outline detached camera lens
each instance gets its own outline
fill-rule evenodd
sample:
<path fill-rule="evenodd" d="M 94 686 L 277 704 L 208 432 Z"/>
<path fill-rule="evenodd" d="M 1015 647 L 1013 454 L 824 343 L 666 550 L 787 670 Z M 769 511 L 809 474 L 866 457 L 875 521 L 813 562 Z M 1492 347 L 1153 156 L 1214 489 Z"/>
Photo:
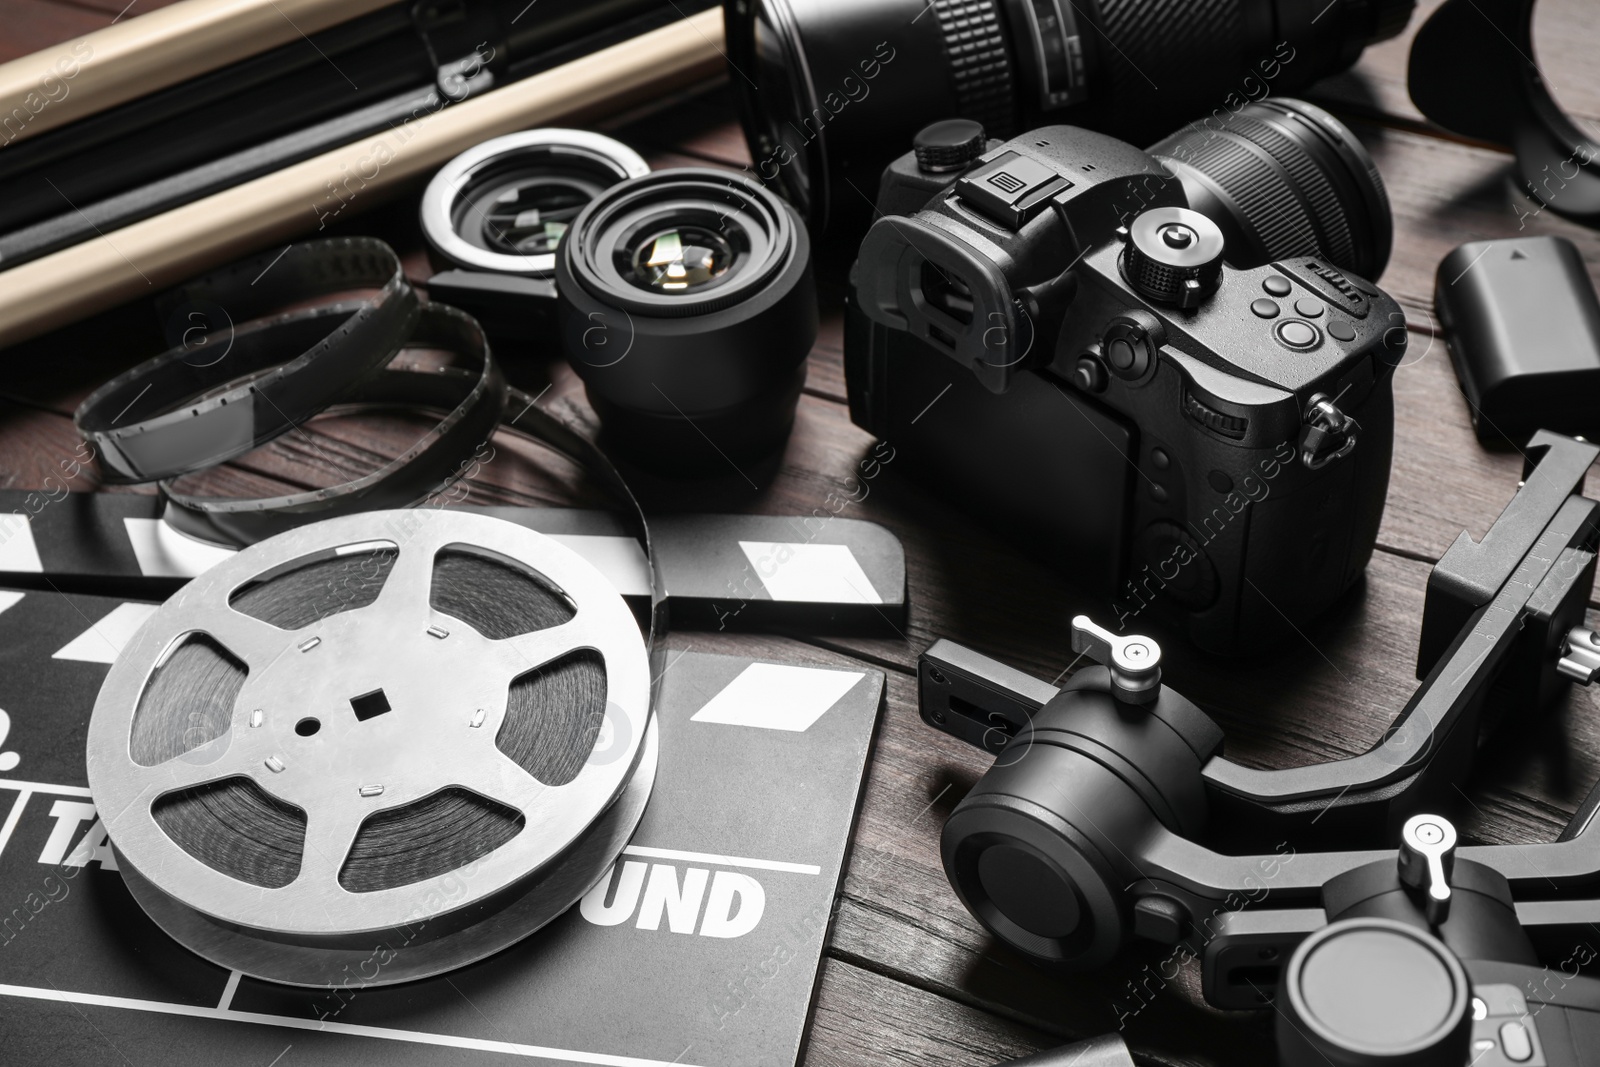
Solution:
<path fill-rule="evenodd" d="M 794 210 L 756 183 L 723 170 L 681 169 L 655 173 L 619 184 L 600 195 L 572 223 L 555 257 L 563 346 L 603 421 L 608 442 L 640 464 L 671 472 L 718 471 L 729 463 L 769 455 L 787 438 L 805 376 L 805 360 L 816 338 L 818 318 L 808 235 Z"/>
<path fill-rule="evenodd" d="M 577 215 L 602 192 L 622 181 L 648 173 L 649 165 L 630 148 L 603 135 L 578 130 L 540 129 L 487 140 L 455 158 L 437 173 L 423 194 L 421 224 L 438 271 L 427 285 L 432 298 L 470 312 L 494 339 L 526 342 L 553 337 L 556 296 L 554 280 L 555 253 L 561 239 Z"/>

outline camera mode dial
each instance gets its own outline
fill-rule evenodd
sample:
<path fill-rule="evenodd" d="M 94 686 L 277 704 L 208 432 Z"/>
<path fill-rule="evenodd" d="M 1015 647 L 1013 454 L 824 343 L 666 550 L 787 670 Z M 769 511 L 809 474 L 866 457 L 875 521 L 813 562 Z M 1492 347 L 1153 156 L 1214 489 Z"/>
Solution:
<path fill-rule="evenodd" d="M 984 127 L 978 122 L 968 119 L 950 119 L 931 124 L 916 134 L 913 142 L 914 154 L 921 172 L 935 174 L 962 171 L 980 158 L 986 150 L 988 142 Z"/>
<path fill-rule="evenodd" d="M 1123 270 L 1129 284 L 1151 300 L 1185 309 L 1195 308 L 1215 291 L 1220 281 L 1225 239 L 1217 225 L 1205 215 L 1187 208 L 1166 207 L 1149 210 L 1139 215 L 1125 231 L 1125 249 L 1122 259 Z"/>

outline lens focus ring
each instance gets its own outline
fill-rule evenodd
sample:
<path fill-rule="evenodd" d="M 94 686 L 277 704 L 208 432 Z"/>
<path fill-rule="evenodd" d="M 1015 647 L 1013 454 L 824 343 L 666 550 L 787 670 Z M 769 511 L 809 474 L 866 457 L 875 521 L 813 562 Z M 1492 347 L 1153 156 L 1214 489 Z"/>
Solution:
<path fill-rule="evenodd" d="M 1192 127 L 1180 137 L 1156 146 L 1151 154 L 1175 160 L 1205 173 L 1230 192 L 1241 210 L 1254 224 L 1268 250 L 1268 259 L 1275 259 L 1312 246 L 1315 241 L 1315 229 L 1307 212 L 1290 187 L 1275 174 L 1274 164 L 1245 139 L 1228 133 Z"/>
<path fill-rule="evenodd" d="M 975 119 L 991 132 L 1009 136 L 1016 126 L 1013 66 L 1006 47 L 1005 31 L 995 0 L 935 0 L 935 9 L 942 30 L 951 68 L 952 81 L 963 117 Z"/>

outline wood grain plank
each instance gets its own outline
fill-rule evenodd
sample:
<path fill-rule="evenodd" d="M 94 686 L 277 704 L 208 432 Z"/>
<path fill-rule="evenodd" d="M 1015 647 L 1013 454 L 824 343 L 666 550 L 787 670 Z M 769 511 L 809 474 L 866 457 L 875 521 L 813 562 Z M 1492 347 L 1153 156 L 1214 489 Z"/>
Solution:
<path fill-rule="evenodd" d="M 4 32 L 0 32 L 0 63 L 31 54 L 110 24 L 115 13 L 107 14 L 98 10 L 86 9 L 45 0 L 0 0 L 0 27 L 4 27 Z"/>
<path fill-rule="evenodd" d="M 803 1061 L 809 1067 L 839 1067 L 863 1063 L 893 1067 L 980 1067 L 1055 1044 L 1051 1036 L 905 985 L 851 964 L 831 959 L 824 963 L 808 1048 Z"/>

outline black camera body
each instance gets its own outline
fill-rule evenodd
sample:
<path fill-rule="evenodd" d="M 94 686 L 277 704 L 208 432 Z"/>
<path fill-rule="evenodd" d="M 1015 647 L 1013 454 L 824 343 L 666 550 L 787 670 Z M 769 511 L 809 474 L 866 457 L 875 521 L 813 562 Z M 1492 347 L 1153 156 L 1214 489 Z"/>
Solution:
<path fill-rule="evenodd" d="M 1406 346 L 1405 317 L 1391 297 L 1320 256 L 1284 258 L 1247 268 L 1228 265 L 1225 228 L 1190 206 L 1192 184 L 1154 156 L 1103 134 L 1049 126 L 1002 144 L 984 143 L 976 159 L 940 173 L 938 154 L 921 145 L 884 172 L 879 211 L 852 270 L 845 350 L 852 419 L 897 447 L 912 474 L 1060 564 L 1125 627 L 1136 617 L 1165 618 L 1207 651 L 1235 655 L 1272 643 L 1327 609 L 1361 575 L 1373 549 L 1387 489 L 1393 441 L 1392 373 Z"/>

